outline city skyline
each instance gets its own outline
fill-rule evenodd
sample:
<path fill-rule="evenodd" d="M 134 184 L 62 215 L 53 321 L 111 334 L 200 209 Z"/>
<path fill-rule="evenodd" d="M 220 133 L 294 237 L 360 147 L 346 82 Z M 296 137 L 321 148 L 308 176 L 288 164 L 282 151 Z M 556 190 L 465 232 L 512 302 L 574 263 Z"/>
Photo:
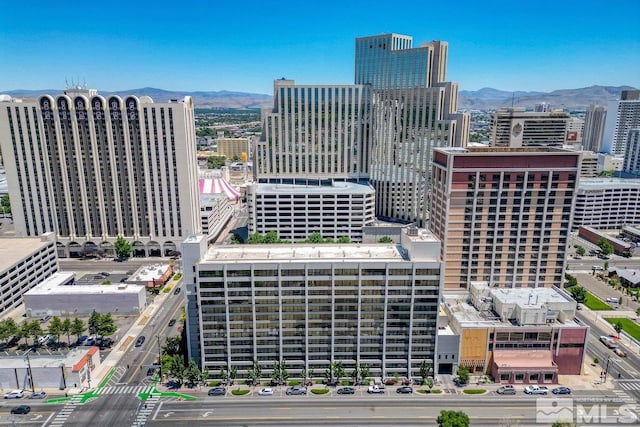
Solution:
<path fill-rule="evenodd" d="M 354 40 L 358 37 L 391 32 L 411 36 L 421 44 L 435 39 L 449 42 L 450 54 L 447 81 L 460 82 L 460 90 L 477 90 L 486 86 L 504 90 L 548 91 L 597 85 L 640 87 L 640 39 L 631 25 L 620 25 L 620 16 L 635 16 L 640 10 L 640 3 L 616 0 L 604 10 L 594 2 L 583 2 L 579 8 L 563 3 L 539 2 L 536 9 L 499 1 L 477 4 L 465 1 L 454 9 L 445 6 L 416 4 L 406 13 L 389 14 L 388 5 L 375 1 L 352 1 L 348 7 L 334 0 L 322 4 L 296 3 L 282 0 L 265 5 L 249 2 L 242 8 L 223 4 L 212 7 L 204 2 L 191 2 L 169 11 L 145 1 L 128 4 L 126 10 L 102 8 L 96 4 L 59 8 L 44 2 L 12 3 L 4 6 L 6 20 L 0 30 L 0 55 L 11 65 L 0 70 L 0 90 L 61 88 L 72 82 L 107 91 L 149 86 L 172 90 L 223 90 L 270 94 L 274 79 L 285 77 L 304 84 L 349 84 L 354 82 Z"/>

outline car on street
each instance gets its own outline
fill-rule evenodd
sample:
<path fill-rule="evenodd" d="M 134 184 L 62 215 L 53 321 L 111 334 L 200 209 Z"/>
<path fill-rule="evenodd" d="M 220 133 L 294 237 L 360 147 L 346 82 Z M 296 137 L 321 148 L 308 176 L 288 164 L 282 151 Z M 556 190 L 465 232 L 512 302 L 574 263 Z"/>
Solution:
<path fill-rule="evenodd" d="M 413 391 L 412 387 L 408 386 L 401 386 L 403 387 L 399 387 L 396 389 L 396 393 L 401 394 L 408 394 L 413 393 Z"/>
<path fill-rule="evenodd" d="M 545 386 L 529 385 L 524 388 L 525 395 L 526 394 L 535 395 L 547 395 L 548 393 L 548 388 Z"/>
<path fill-rule="evenodd" d="M 36 392 L 33 392 L 29 397 L 29 399 L 44 399 L 47 395 L 48 394 L 44 391 L 40 391 Z"/>
<path fill-rule="evenodd" d="M 181 291 L 181 288 L 180 287 L 176 287 L 176 289 L 174 291 L 174 295 L 178 295 Z"/>
<path fill-rule="evenodd" d="M 372 385 L 374 386 L 370 386 L 367 390 L 367 393 L 372 394 L 381 394 L 385 393 L 385 388 L 381 387 L 378 385 Z"/>
<path fill-rule="evenodd" d="M 169 327 L 171 327 L 175 325 L 176 323 L 176 319 L 171 319 L 168 324 Z"/>
<path fill-rule="evenodd" d="M 211 396 L 216 396 L 225 395 L 226 393 L 226 389 L 223 387 L 215 387 L 210 389 L 209 388 L 208 395 Z"/>
<path fill-rule="evenodd" d="M 614 353 L 620 357 L 627 357 L 627 353 L 623 350 L 619 348 L 616 348 L 612 351 L 614 351 Z"/>
<path fill-rule="evenodd" d="M 49 315 L 47 315 L 40 318 L 40 323 L 45 323 L 51 319 L 51 316 Z"/>
<path fill-rule="evenodd" d="M 16 399 L 23 398 L 24 394 L 24 391 L 22 390 L 14 390 L 9 392 L 4 395 L 4 399 Z"/>
<path fill-rule="evenodd" d="M 509 395 L 514 395 L 516 394 L 516 390 L 514 386 L 512 385 L 506 385 L 499 387 L 496 391 L 496 393 L 500 394 Z"/>
<path fill-rule="evenodd" d="M 355 389 L 352 387 L 342 387 L 337 390 L 337 394 L 355 394 Z"/>
<path fill-rule="evenodd" d="M 273 395 L 273 389 L 268 387 L 264 388 L 263 388 L 257 393 L 261 396 L 269 396 Z"/>
<path fill-rule="evenodd" d="M 142 346 L 145 341 L 145 336 L 139 336 L 135 343 L 135 347 L 139 347 Z"/>
<path fill-rule="evenodd" d="M 29 413 L 31 409 L 30 406 L 26 405 L 21 405 L 11 409 L 11 414 L 27 414 Z"/>
<path fill-rule="evenodd" d="M 292 386 L 287 389 L 286 392 L 287 395 L 306 395 L 307 393 L 307 388 L 302 386 Z"/>
<path fill-rule="evenodd" d="M 567 387 L 563 386 L 561 386 L 553 389 L 552 388 L 552 393 L 556 395 L 566 395 L 571 394 L 571 389 Z"/>

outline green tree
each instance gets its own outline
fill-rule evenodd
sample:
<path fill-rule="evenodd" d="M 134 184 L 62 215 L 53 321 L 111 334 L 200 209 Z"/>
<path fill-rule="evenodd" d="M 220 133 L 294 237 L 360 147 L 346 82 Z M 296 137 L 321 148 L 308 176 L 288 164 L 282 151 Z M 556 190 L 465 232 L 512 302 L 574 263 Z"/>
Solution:
<path fill-rule="evenodd" d="M 429 388 L 429 392 L 431 392 L 432 388 L 433 388 L 435 383 L 434 382 L 434 381 L 430 379 L 429 378 L 426 382 L 427 387 Z"/>
<path fill-rule="evenodd" d="M 366 363 L 361 362 L 359 365 L 359 367 L 360 379 L 365 380 L 370 376 L 370 368 L 368 364 Z"/>
<path fill-rule="evenodd" d="M 564 288 L 569 288 L 577 285 L 578 283 L 577 279 L 573 276 L 567 273 L 565 273 L 565 279 L 566 281 L 564 286 L 566 287 Z"/>
<path fill-rule="evenodd" d="M 239 244 L 243 243 L 243 240 L 239 233 L 233 233 L 230 239 L 230 244 Z"/>
<path fill-rule="evenodd" d="M 132 247 L 130 243 L 125 240 L 123 236 L 118 236 L 114 243 L 114 249 L 117 257 L 122 258 L 127 258 L 131 256 L 132 251 Z"/>
<path fill-rule="evenodd" d="M 598 245 L 603 255 L 607 256 L 613 253 L 614 249 L 612 245 L 610 244 L 608 240 L 603 237 L 603 238 L 599 238 Z"/>
<path fill-rule="evenodd" d="M 85 324 L 82 320 L 78 318 L 74 318 L 71 328 L 71 334 L 76 336 L 77 340 L 86 330 L 87 329 Z"/>
<path fill-rule="evenodd" d="M 271 375 L 271 379 L 275 382 L 279 383 L 281 379 L 280 368 L 280 364 L 277 358 L 274 362 L 272 371 Z"/>
<path fill-rule="evenodd" d="M 162 353 L 172 356 L 181 354 L 180 346 L 181 344 L 181 336 L 175 336 L 173 337 L 168 337 L 166 338 L 162 347 Z"/>
<path fill-rule="evenodd" d="M 259 233 L 255 232 L 257 233 L 253 233 L 249 236 L 248 243 L 251 244 L 263 244 L 264 242 L 264 236 Z"/>
<path fill-rule="evenodd" d="M 570 421 L 568 422 L 561 421 L 557 421 L 552 424 L 552 427 L 577 427 L 577 424 Z"/>
<path fill-rule="evenodd" d="M 233 384 L 233 383 L 237 377 L 237 373 L 238 369 L 237 366 L 231 366 L 230 370 L 229 371 L 229 379 L 231 380 L 231 384 Z"/>
<path fill-rule="evenodd" d="M 117 331 L 117 327 L 111 313 L 107 312 L 100 315 L 99 321 L 99 325 L 98 334 L 104 337 L 111 336 Z"/>
<path fill-rule="evenodd" d="M 586 253 L 586 251 L 584 247 L 579 245 L 577 246 L 576 247 L 576 251 L 575 251 L 578 256 L 584 256 Z"/>
<path fill-rule="evenodd" d="M 574 286 L 569 289 L 569 292 L 576 301 L 576 302 L 581 303 L 585 303 L 587 296 L 587 291 L 584 287 L 578 286 Z"/>
<path fill-rule="evenodd" d="M 619 334 L 623 329 L 623 325 L 621 321 L 619 320 L 615 322 L 614 321 L 613 326 L 617 334 Z"/>
<path fill-rule="evenodd" d="M 96 335 L 99 333 L 100 323 L 100 314 L 93 310 L 93 311 L 88 321 L 88 331 L 90 335 Z"/>
<path fill-rule="evenodd" d="M 71 345 L 70 344 L 70 337 L 72 330 L 72 323 L 71 319 L 67 318 L 65 318 L 61 325 L 61 334 L 62 334 L 66 335 L 67 339 L 67 344 Z"/>
<path fill-rule="evenodd" d="M 184 382 L 186 371 L 183 355 L 175 355 L 169 356 L 170 360 L 168 366 L 168 372 L 170 373 L 171 377 L 175 379 L 178 383 L 182 384 Z"/>
<path fill-rule="evenodd" d="M 465 413 L 461 411 L 442 410 L 437 418 L 438 427 L 469 427 L 470 423 L 469 416 Z"/>
<path fill-rule="evenodd" d="M 63 333 L 63 323 L 61 319 L 57 316 L 53 316 L 53 317 L 50 322 L 48 328 L 48 334 L 51 335 L 55 336 L 57 342 L 59 340 L 59 336 Z"/>
<path fill-rule="evenodd" d="M 636 315 L 639 316 L 640 316 L 640 307 L 636 309 Z"/>
<path fill-rule="evenodd" d="M 342 361 L 336 361 L 332 363 L 334 375 L 338 382 L 340 382 L 341 378 L 345 377 L 346 374 L 344 368 Z"/>
<path fill-rule="evenodd" d="M 422 379 L 424 383 L 429 376 L 431 376 L 432 370 L 432 364 L 426 360 L 423 360 L 420 365 L 419 371 Z"/>
<path fill-rule="evenodd" d="M 20 328 L 17 324 L 13 318 L 8 318 L 0 321 L 0 340 L 7 342 L 11 337 L 19 335 Z"/>
<path fill-rule="evenodd" d="M 201 382 L 203 378 L 201 370 L 197 364 L 194 359 L 190 359 L 188 365 L 184 371 L 184 376 L 188 385 L 194 385 Z"/>
<path fill-rule="evenodd" d="M 20 336 L 28 340 L 29 336 L 33 339 L 33 343 L 35 343 L 38 337 L 44 334 L 44 332 L 38 320 L 29 321 L 25 320 L 21 325 Z"/>
<path fill-rule="evenodd" d="M 3 195 L 0 199 L 0 209 L 2 210 L 3 216 L 4 217 L 6 213 L 7 214 L 11 214 L 11 208 L 9 195 Z"/>
<path fill-rule="evenodd" d="M 275 231 L 268 231 L 264 236 L 264 243 L 267 244 L 273 244 L 280 243 L 280 239 Z"/>
<path fill-rule="evenodd" d="M 608 262 L 605 262 L 603 268 L 605 269 L 603 270 L 607 270 L 609 269 L 609 265 Z"/>
<path fill-rule="evenodd" d="M 259 384 L 260 381 L 262 377 L 262 367 L 260 363 L 259 363 L 257 359 L 254 359 L 254 362 L 252 367 L 248 372 L 248 376 L 250 380 L 253 380 L 254 384 Z"/>
<path fill-rule="evenodd" d="M 312 232 L 305 241 L 306 243 L 310 243 L 319 244 L 324 242 L 324 240 L 319 232 Z"/>
<path fill-rule="evenodd" d="M 351 239 L 347 236 L 342 236 L 337 239 L 337 243 L 344 244 L 346 244 L 351 243 Z"/>
<path fill-rule="evenodd" d="M 463 365 L 458 367 L 457 375 L 461 384 L 467 384 L 469 381 L 469 368 Z"/>
<path fill-rule="evenodd" d="M 224 156 L 211 156 L 207 158 L 207 168 L 210 169 L 219 169 L 226 165 L 226 157 Z"/>
<path fill-rule="evenodd" d="M 382 237 L 378 240 L 378 243 L 392 243 L 393 241 L 394 240 L 390 237 L 386 236 Z"/>
<path fill-rule="evenodd" d="M 226 371 L 224 367 L 221 367 L 220 372 L 220 378 L 222 382 L 227 383 L 229 376 L 228 372 Z"/>

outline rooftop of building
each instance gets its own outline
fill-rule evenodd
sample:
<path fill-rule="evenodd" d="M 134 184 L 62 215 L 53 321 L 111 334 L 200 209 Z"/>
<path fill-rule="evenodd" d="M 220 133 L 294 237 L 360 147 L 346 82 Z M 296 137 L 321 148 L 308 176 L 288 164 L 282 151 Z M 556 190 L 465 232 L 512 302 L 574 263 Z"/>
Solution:
<path fill-rule="evenodd" d="M 276 245 L 244 245 L 222 246 L 211 246 L 201 260 L 202 263 L 213 262 L 276 262 L 289 260 L 293 263 L 298 262 L 308 262 L 347 261 L 352 260 L 360 262 L 364 261 L 381 262 L 406 260 L 396 245 L 389 244 L 278 244 Z"/>
<path fill-rule="evenodd" d="M 0 273 L 5 271 L 31 255 L 39 251 L 51 242 L 47 241 L 43 241 L 40 237 L 2 237 L 0 240 Z"/>
<path fill-rule="evenodd" d="M 596 178 L 581 178 L 579 182 L 578 189 L 587 190 L 610 190 L 628 188 L 640 188 L 640 179 L 627 179 L 611 177 L 604 178 L 600 177 Z"/>
<path fill-rule="evenodd" d="M 81 294 L 85 295 L 104 294 L 112 294 L 139 293 L 142 286 L 122 283 L 80 285 L 75 283 L 75 273 L 71 272 L 59 272 L 54 274 L 36 286 L 25 293 L 25 295 L 33 296 L 34 295 L 42 295 Z"/>
<path fill-rule="evenodd" d="M 372 194 L 376 191 L 369 185 L 342 181 L 332 182 L 332 185 L 313 185 L 291 184 L 286 184 L 264 183 L 254 184 L 257 194 L 341 194 L 359 194 L 363 195 Z"/>
<path fill-rule="evenodd" d="M 439 147 L 434 150 L 438 150 L 449 153 L 474 154 L 480 154 L 484 153 L 492 155 L 501 154 L 507 155 L 511 154 L 534 153 L 542 153 L 565 154 L 577 155 L 579 152 L 567 149 L 561 147 L 545 146 L 510 147 L 503 147 L 481 146 L 469 146 L 465 148 L 461 147 Z"/>
<path fill-rule="evenodd" d="M 46 355 L 46 356 L 33 354 L 29 355 L 29 363 L 32 369 L 37 368 L 58 368 L 62 366 L 68 367 L 72 367 L 78 364 L 86 357 L 99 351 L 98 347 L 86 346 L 81 346 L 71 350 L 63 356 Z M 3 356 L 2 361 L 2 367 L 5 369 L 23 369 L 27 368 L 27 362 L 25 354 L 17 356 Z"/>
<path fill-rule="evenodd" d="M 547 288 L 541 287 L 539 288 L 491 288 L 491 294 L 493 298 L 499 299 L 502 303 L 509 304 L 517 304 L 523 306 L 540 306 L 541 304 L 552 303 L 562 303 L 567 302 L 566 298 L 552 288 Z"/>
<path fill-rule="evenodd" d="M 128 280 L 132 282 L 149 282 L 161 278 L 172 266 L 168 263 L 156 263 L 154 264 L 141 266 L 132 276 L 130 276 Z"/>
<path fill-rule="evenodd" d="M 527 368 L 554 367 L 553 356 L 551 351 L 547 350 L 529 350 L 525 352 L 520 350 L 497 350 L 493 352 L 494 364 L 500 367 L 517 368 Z"/>
<path fill-rule="evenodd" d="M 640 283 L 640 270 L 636 269 L 630 269 L 613 267 L 609 269 L 609 273 L 615 273 L 619 277 L 627 281 L 636 285 Z"/>

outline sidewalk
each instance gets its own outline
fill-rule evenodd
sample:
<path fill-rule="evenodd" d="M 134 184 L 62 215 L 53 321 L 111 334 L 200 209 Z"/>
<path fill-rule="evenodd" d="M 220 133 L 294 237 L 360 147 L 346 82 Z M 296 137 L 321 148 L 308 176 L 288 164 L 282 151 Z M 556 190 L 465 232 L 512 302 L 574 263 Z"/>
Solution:
<path fill-rule="evenodd" d="M 112 368 L 116 367 L 121 358 L 135 341 L 154 314 L 158 311 L 168 297 L 173 294 L 173 290 L 180 280 L 170 279 L 164 287 L 170 287 L 170 292 L 166 292 L 161 291 L 139 316 L 129 329 L 124 333 L 119 341 L 113 345 L 112 350 L 102 363 L 91 372 L 91 378 L 92 388 L 97 387 L 100 382 L 108 375 Z"/>

